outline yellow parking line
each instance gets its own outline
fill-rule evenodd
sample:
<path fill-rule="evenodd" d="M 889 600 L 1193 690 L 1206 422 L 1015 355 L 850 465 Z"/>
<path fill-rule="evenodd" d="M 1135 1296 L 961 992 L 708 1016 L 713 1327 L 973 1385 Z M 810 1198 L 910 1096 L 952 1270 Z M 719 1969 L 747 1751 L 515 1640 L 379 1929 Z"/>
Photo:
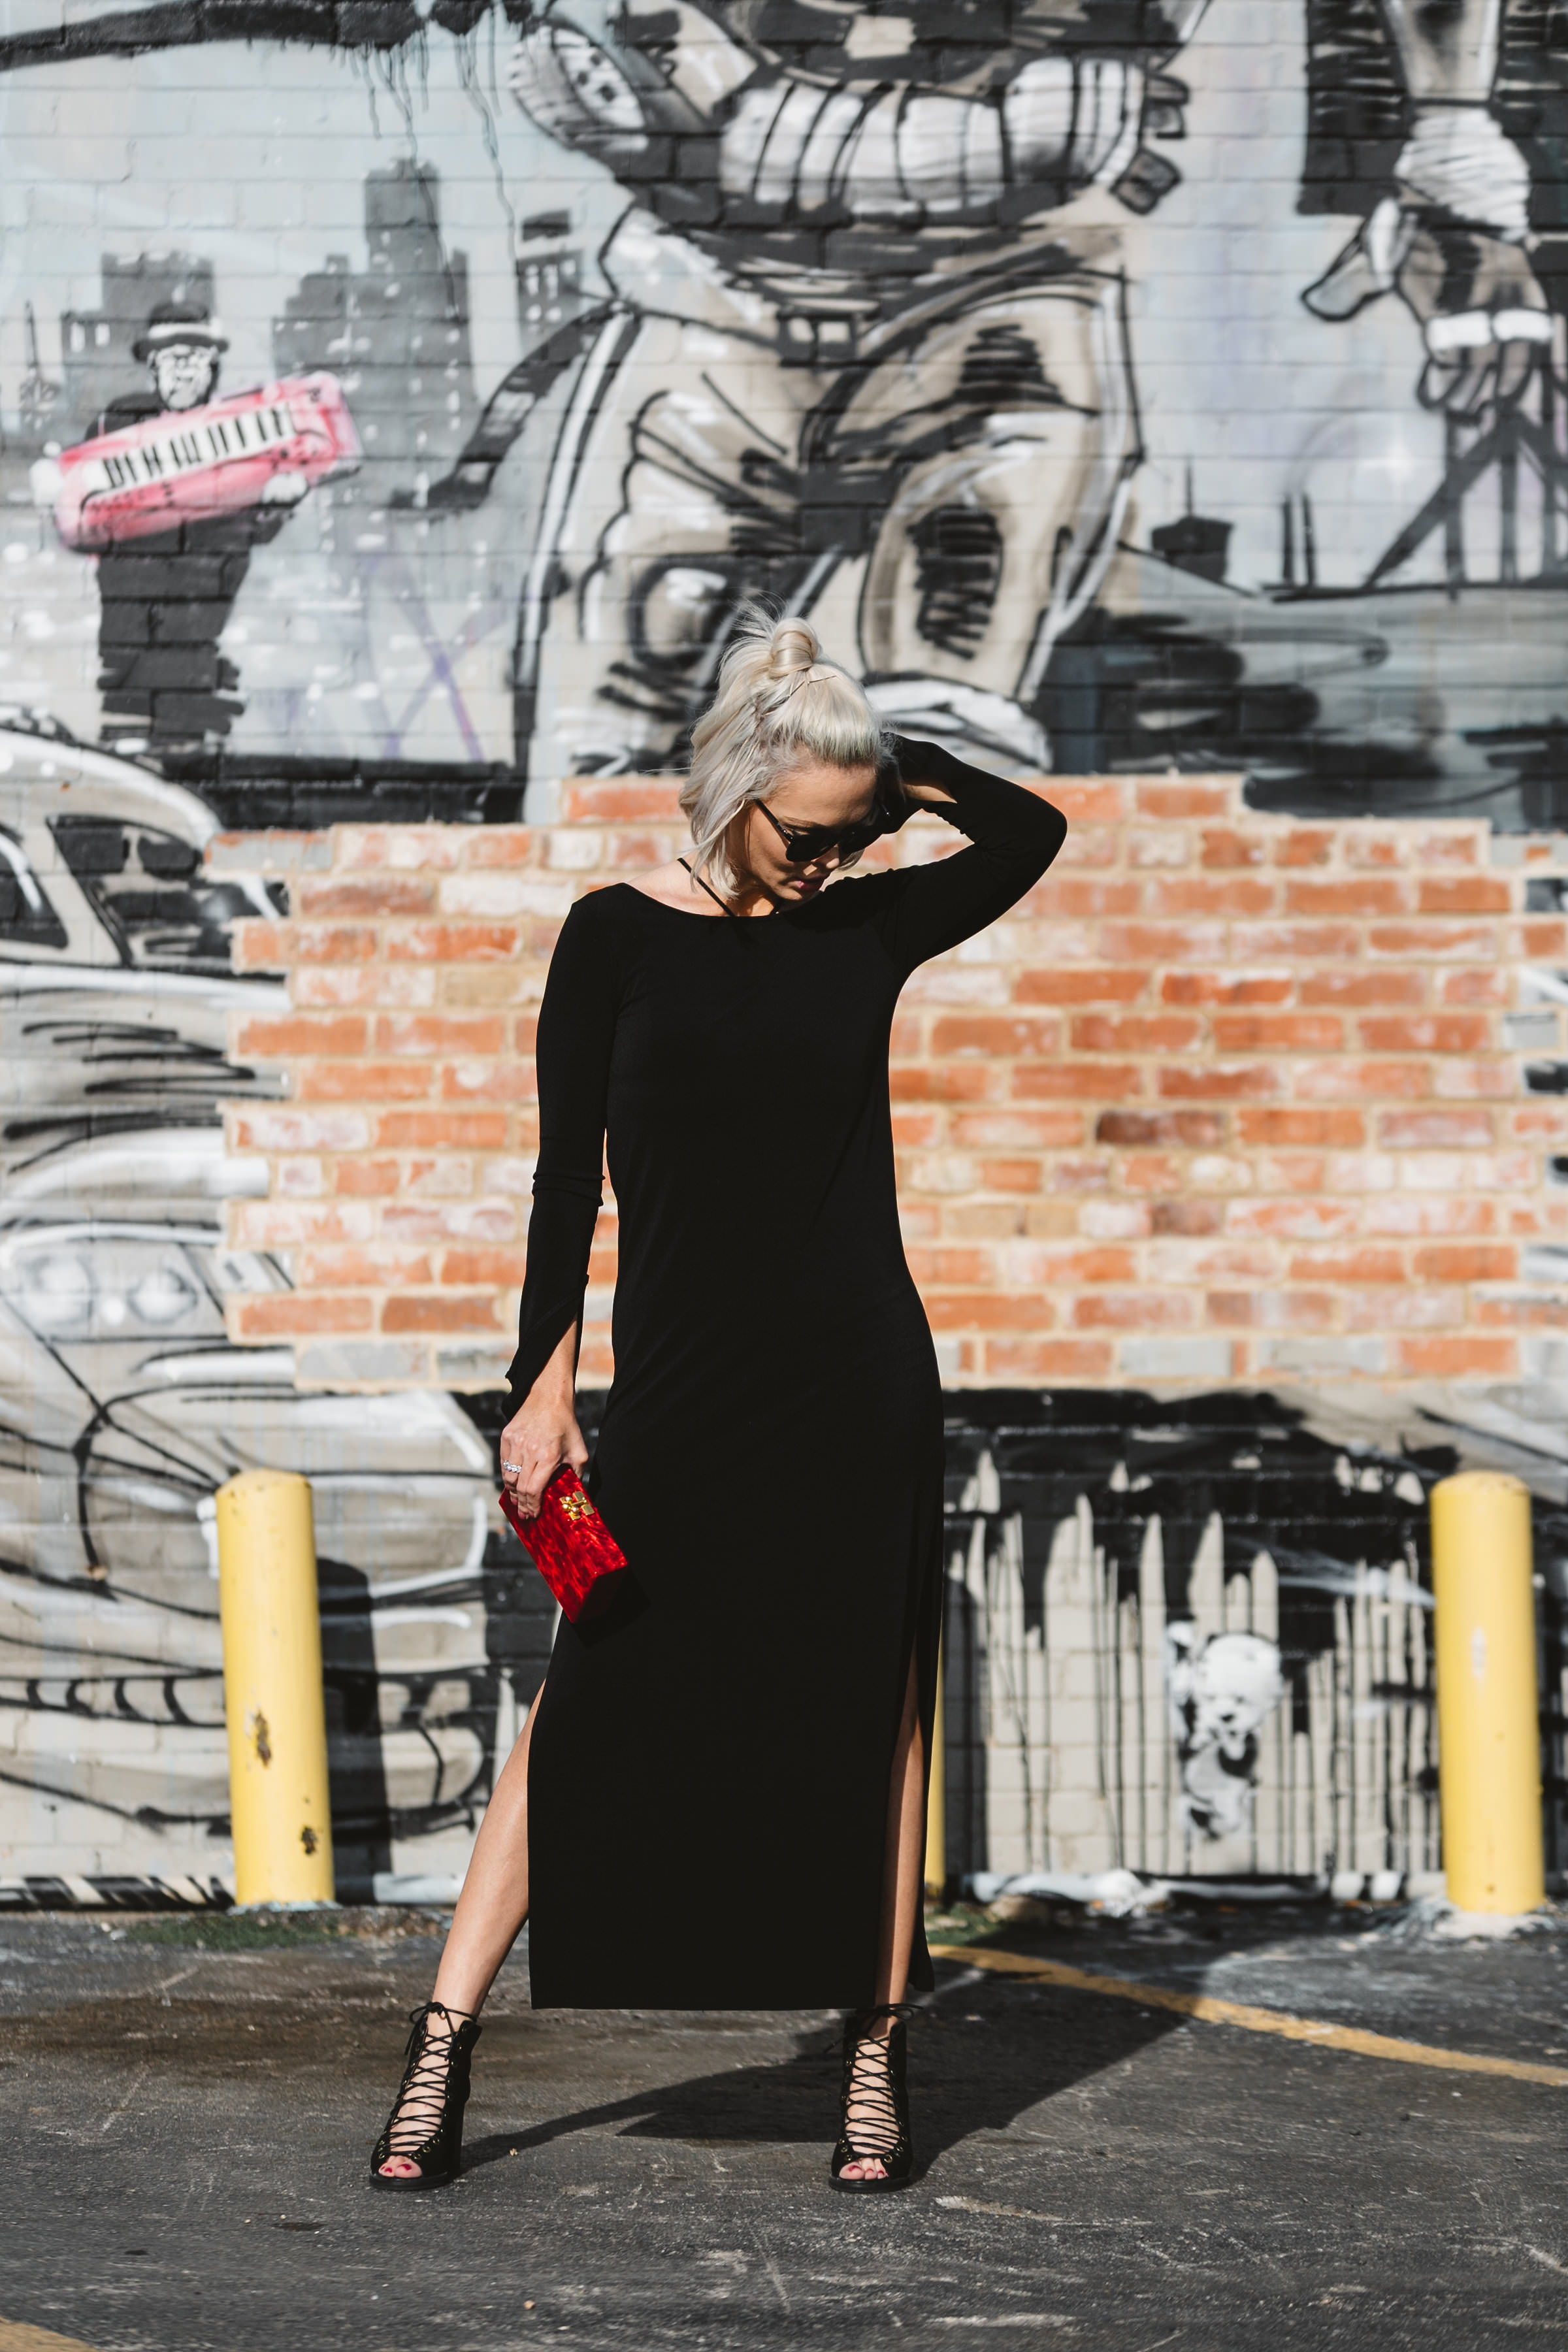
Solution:
<path fill-rule="evenodd" d="M 92 2352 L 92 2348 L 79 2340 L 27 2324 L 0 2319 L 0 2352 Z"/>
<path fill-rule="evenodd" d="M 931 1956 L 989 1970 L 1173 2011 L 1202 2021 L 1228 2025 L 1325 2048 L 1441 2070 L 1488 2074 L 1568 2088 L 1568 2069 L 1479 2053 L 1451 2051 L 1352 2028 L 1294 2017 L 1287 2012 L 1181 1991 L 1150 1983 L 1091 1973 L 1063 1964 L 984 1948 L 931 1945 Z"/>

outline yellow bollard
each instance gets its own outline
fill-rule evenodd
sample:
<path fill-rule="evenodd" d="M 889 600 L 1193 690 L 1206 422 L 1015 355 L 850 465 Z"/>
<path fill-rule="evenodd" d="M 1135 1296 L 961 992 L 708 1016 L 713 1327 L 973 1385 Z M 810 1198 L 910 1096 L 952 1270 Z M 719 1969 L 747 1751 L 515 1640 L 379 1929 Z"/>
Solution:
<path fill-rule="evenodd" d="M 925 1890 L 930 1900 L 940 1901 L 945 1893 L 946 1880 L 944 1689 L 942 1651 L 939 1648 L 928 1793 L 925 1858 Z"/>
<path fill-rule="evenodd" d="M 1544 1900 L 1542 1803 L 1530 1494 L 1523 1483 L 1507 1473 L 1465 1472 L 1438 1483 L 1431 1497 L 1442 1839 L 1448 1899 L 1459 1911 L 1514 1915 L 1531 1912 Z"/>
<path fill-rule="evenodd" d="M 335 1899 L 318 1595 L 310 1487 L 302 1475 L 256 1469 L 235 1476 L 216 1493 L 219 1578 L 237 1897 L 238 1904 L 330 1903 Z"/>

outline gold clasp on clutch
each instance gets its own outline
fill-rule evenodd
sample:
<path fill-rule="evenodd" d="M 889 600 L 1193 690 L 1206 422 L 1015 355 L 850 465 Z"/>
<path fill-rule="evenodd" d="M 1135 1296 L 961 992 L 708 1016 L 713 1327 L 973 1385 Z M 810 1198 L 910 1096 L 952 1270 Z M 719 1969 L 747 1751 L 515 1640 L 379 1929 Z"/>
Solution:
<path fill-rule="evenodd" d="M 573 1524 L 582 1523 L 595 1517 L 594 1505 L 586 1495 L 579 1491 L 563 1495 L 561 1499 L 561 1509 L 563 1517 Z"/>

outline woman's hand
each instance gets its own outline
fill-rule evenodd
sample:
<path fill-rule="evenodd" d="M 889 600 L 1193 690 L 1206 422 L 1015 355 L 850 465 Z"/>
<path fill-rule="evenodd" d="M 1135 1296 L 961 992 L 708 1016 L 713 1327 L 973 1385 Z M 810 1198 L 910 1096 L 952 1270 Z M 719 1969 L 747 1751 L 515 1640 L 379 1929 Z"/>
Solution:
<path fill-rule="evenodd" d="M 563 1461 L 579 1471 L 590 1457 L 574 1412 L 572 1394 L 542 1395 L 538 1384 L 502 1432 L 500 1449 L 503 1488 L 513 1496 L 520 1516 L 530 1519 L 538 1514 L 543 1490 Z"/>
<path fill-rule="evenodd" d="M 500 1433 L 500 1454 L 503 1489 L 513 1496 L 520 1516 L 527 1519 L 538 1515 L 543 1490 L 563 1461 L 579 1471 L 590 1457 L 575 1416 L 574 1376 L 577 1334 L 575 1326 L 567 1331 L 522 1404 Z"/>

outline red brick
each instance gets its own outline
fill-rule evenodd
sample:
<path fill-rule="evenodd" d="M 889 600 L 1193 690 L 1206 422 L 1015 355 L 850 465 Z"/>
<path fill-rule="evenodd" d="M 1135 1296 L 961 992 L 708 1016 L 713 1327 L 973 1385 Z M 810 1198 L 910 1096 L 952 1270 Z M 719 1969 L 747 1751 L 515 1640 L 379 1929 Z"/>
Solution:
<path fill-rule="evenodd" d="M 1074 1111 L 1035 1111 L 1015 1108 L 981 1111 L 962 1111 L 950 1115 L 951 1140 L 959 1149 L 1018 1147 L 1040 1149 L 1069 1147 L 1082 1141 L 1083 1114 Z"/>
<path fill-rule="evenodd" d="M 1320 1250 L 1296 1253 L 1289 1261 L 1289 1275 L 1291 1281 L 1311 1284 L 1395 1285 L 1407 1279 L 1404 1254 L 1396 1249 L 1364 1246 L 1345 1251 Z"/>
<path fill-rule="evenodd" d="M 498 1302 L 489 1292 L 461 1296 L 419 1295 L 389 1297 L 384 1304 L 380 1326 L 384 1332 L 452 1331 L 497 1328 L 499 1323 Z"/>
<path fill-rule="evenodd" d="M 502 921 L 426 922 L 391 931 L 386 941 L 388 961 L 431 961 L 440 962 L 517 960 L 521 948 L 521 931 L 518 923 Z"/>
<path fill-rule="evenodd" d="M 498 1055 L 506 1049 L 506 1024 L 500 1015 L 447 1015 L 429 1013 L 400 1013 L 381 1015 L 376 1024 L 375 1050 L 435 1057 L 443 1055 L 486 1056 Z"/>
<path fill-rule="evenodd" d="M 384 1197 L 395 1193 L 401 1181 L 401 1171 L 396 1160 L 340 1159 L 334 1166 L 334 1188 L 341 1194 L 353 1196 Z"/>
<path fill-rule="evenodd" d="M 1418 911 L 1424 914 L 1472 914 L 1506 912 L 1513 904 L 1511 886 L 1501 879 L 1478 875 L 1456 877 L 1422 877 L 1418 885 Z"/>
<path fill-rule="evenodd" d="M 1142 1112 L 1113 1110 L 1101 1113 L 1096 1124 L 1095 1139 L 1102 1144 L 1138 1147 L 1174 1145 L 1195 1149 L 1213 1148 L 1224 1142 L 1226 1131 L 1226 1114 L 1215 1112 Z"/>
<path fill-rule="evenodd" d="M 1301 978 L 1300 1001 L 1304 1006 L 1332 1005 L 1349 1009 L 1364 1006 L 1394 1006 L 1418 1007 L 1426 1002 L 1426 978 L 1420 970 L 1352 970 L 1313 972 Z"/>
<path fill-rule="evenodd" d="M 1157 1054 L 1185 1052 L 1198 1044 L 1203 1035 L 1203 1022 L 1194 1017 L 1135 1015 L 1117 1017 L 1101 1014 L 1079 1014 L 1070 1024 L 1070 1044 L 1075 1052 Z"/>
<path fill-rule="evenodd" d="M 1410 923 L 1374 925 L 1366 933 L 1367 949 L 1372 952 L 1404 958 L 1473 957 L 1493 955 L 1498 951 L 1496 926 L 1486 924 Z"/>
<path fill-rule="evenodd" d="M 435 877 L 377 875 L 373 876 L 303 877 L 294 886 L 299 913 L 305 916 L 373 919 L 380 917 L 416 916 L 428 912 L 435 904 L 436 886 Z"/>
<path fill-rule="evenodd" d="M 1356 1207 L 1348 1202 L 1319 1199 L 1276 1201 L 1252 1199 L 1233 1202 L 1226 1211 L 1226 1230 L 1238 1234 L 1294 1238 L 1352 1234 L 1357 1230 L 1360 1216 Z"/>
<path fill-rule="evenodd" d="M 939 1291 L 927 1296 L 924 1301 L 928 1319 L 934 1331 L 974 1330 L 979 1331 L 1047 1330 L 1053 1328 L 1057 1318 L 1051 1303 L 1037 1294 L 1008 1295 L 987 1289 L 966 1292 Z"/>
<path fill-rule="evenodd" d="M 532 1059 L 510 1059 L 466 1061 L 442 1068 L 440 1091 L 443 1101 L 464 1104 L 479 1100 L 528 1104 L 537 1101 L 537 1076 Z"/>
<path fill-rule="evenodd" d="M 1002 1057 L 1036 1056 L 1058 1051 L 1061 1042 L 1061 1023 L 1050 1017 L 978 1013 L 940 1015 L 933 1024 L 931 1049 L 939 1056 L 973 1055 Z"/>
<path fill-rule="evenodd" d="M 1442 1002 L 1448 1004 L 1507 1005 L 1510 994 L 1510 974 L 1491 967 L 1475 970 L 1452 971 L 1442 976 L 1439 994 Z"/>
<path fill-rule="evenodd" d="M 1148 914 L 1157 917 L 1200 917 L 1206 916 L 1258 917 L 1270 911 L 1277 905 L 1277 887 L 1273 879 L 1238 872 L 1228 876 L 1179 877 L 1152 880 L 1145 886 L 1144 904 Z"/>
<path fill-rule="evenodd" d="M 1143 1072 L 1137 1064 L 1048 1062 L 1020 1066 L 1013 1073 L 1013 1093 L 1019 1099 L 1077 1098 L 1122 1100 L 1137 1098 L 1144 1092 Z"/>
<path fill-rule="evenodd" d="M 1447 1013 L 1408 1017 L 1394 1016 L 1363 1017 L 1359 1026 L 1363 1046 L 1375 1053 L 1427 1052 L 1444 1054 L 1484 1052 L 1489 1041 L 1490 1024 L 1485 1014 Z"/>
<path fill-rule="evenodd" d="M 1091 824 L 1115 824 L 1129 814 L 1129 787 L 1119 780 L 1052 777 L 1040 789 L 1040 796 L 1049 799 L 1073 827 Z"/>
<path fill-rule="evenodd" d="M 1262 835 L 1245 835 L 1227 828 L 1205 829 L 1202 835 L 1202 865 L 1213 868 L 1238 868 L 1258 866 L 1266 861 L 1266 840 Z"/>
<path fill-rule="evenodd" d="M 1232 949 L 1237 961 L 1264 962 L 1274 961 L 1315 963 L 1354 960 L 1361 952 L 1361 932 L 1352 925 L 1274 922 L 1237 925 L 1233 935 Z M 1217 960 L 1195 954 L 1190 961 L 1199 962 Z"/>
<path fill-rule="evenodd" d="M 1334 835 L 1331 829 L 1302 829 L 1290 832 L 1280 840 L 1276 854 L 1276 861 L 1280 866 L 1296 868 L 1319 866 L 1330 863 Z"/>
<path fill-rule="evenodd" d="M 1191 1295 L 1179 1289 L 1086 1294 L 1073 1300 L 1071 1322 L 1079 1328 L 1110 1328 L 1127 1330 L 1188 1328 L 1195 1322 L 1195 1304 Z"/>
<path fill-rule="evenodd" d="M 1408 885 L 1401 878 L 1379 876 L 1352 878 L 1345 877 L 1331 880 L 1292 880 L 1285 886 L 1286 911 L 1291 915 L 1311 919 L 1385 916 L 1407 911 L 1411 905 Z"/>
<path fill-rule="evenodd" d="M 978 1170 L 980 1184 L 988 1191 L 1025 1193 L 1042 1190 L 1043 1170 L 1039 1158 L 1013 1157 L 981 1160 Z"/>
<path fill-rule="evenodd" d="M 1487 1200 L 1468 1197 L 1405 1194 L 1367 1202 L 1363 1214 L 1367 1231 L 1413 1236 L 1440 1234 L 1487 1234 L 1495 1231 L 1497 1220 L 1495 1205 Z"/>
<path fill-rule="evenodd" d="M 973 1290 L 994 1281 L 994 1254 L 985 1248 L 910 1247 L 906 1251 L 911 1276 L 921 1286 L 956 1286 Z"/>
<path fill-rule="evenodd" d="M 1275 1289 L 1209 1293 L 1206 1303 L 1209 1318 L 1218 1325 L 1263 1329 L 1323 1329 L 1331 1328 L 1335 1318 L 1335 1300 L 1333 1293 L 1322 1290 L 1291 1291 Z"/>
<path fill-rule="evenodd" d="M 1415 1251 L 1412 1267 L 1417 1278 L 1435 1282 L 1463 1283 L 1515 1279 L 1518 1273 L 1518 1251 L 1511 1244 L 1482 1245 L 1472 1244 L 1433 1244 Z"/>
<path fill-rule="evenodd" d="M 1502 1376 L 1517 1370 L 1517 1344 L 1511 1338 L 1487 1338 L 1458 1335 L 1438 1337 L 1405 1337 L 1398 1343 L 1399 1369 L 1412 1377 L 1452 1379 L 1472 1374 Z"/>
<path fill-rule="evenodd" d="M 1237 1139 L 1245 1145 L 1279 1148 L 1320 1146 L 1354 1149 L 1365 1142 L 1365 1120 L 1360 1110 L 1350 1109 L 1243 1108 L 1237 1112 Z"/>
<path fill-rule="evenodd" d="M 1218 923 L 1181 925 L 1145 923 L 1103 923 L 1099 936 L 1101 956 L 1112 961 L 1131 965 L 1212 965 L 1225 961 L 1228 947 L 1226 926 Z"/>
<path fill-rule="evenodd" d="M 984 1351 L 984 1370 L 996 1379 L 1019 1381 L 1096 1381 L 1109 1377 L 1115 1359 L 1111 1341 L 1059 1339 L 1045 1340 L 987 1340 Z"/>
<path fill-rule="evenodd" d="M 363 1016 L 342 1013 L 294 1013 L 275 1018 L 249 1018 L 237 1024 L 235 1049 L 240 1056 L 268 1060 L 288 1056 L 347 1055 L 363 1052 L 369 1026 Z"/>
<path fill-rule="evenodd" d="M 508 1119 L 502 1112 L 463 1112 L 443 1109 L 431 1112 L 387 1112 L 378 1119 L 376 1141 L 384 1149 L 431 1146 L 456 1149 L 501 1149 L 508 1141 Z"/>
<path fill-rule="evenodd" d="M 1214 1202 L 1191 1199 L 1180 1199 L 1155 1202 L 1151 1209 L 1151 1231 L 1156 1236 L 1203 1237 L 1217 1233 L 1221 1228 L 1222 1212 Z"/>
<path fill-rule="evenodd" d="M 1131 880 L 1091 878 L 1068 873 L 1039 884 L 1028 894 L 1028 912 L 1047 919 L 1058 917 L 1082 918 L 1136 915 L 1142 903 L 1142 885 Z"/>
<path fill-rule="evenodd" d="M 1183 1065 L 1163 1066 L 1158 1075 L 1158 1091 L 1166 1098 L 1194 1100 L 1239 1100 L 1270 1097 L 1281 1091 L 1281 1074 L 1274 1065 L 1252 1064 L 1227 1067 L 1202 1061 Z"/>
<path fill-rule="evenodd" d="M 1403 832 L 1392 835 L 1370 833 L 1358 826 L 1346 828 L 1343 842 L 1344 862 L 1349 868 L 1359 870 L 1397 868 L 1406 862 L 1407 843 Z"/>
<path fill-rule="evenodd" d="M 1378 1141 L 1386 1149 L 1488 1147 L 1493 1140 L 1492 1115 L 1480 1109 L 1432 1108 L 1384 1114 L 1377 1122 Z"/>
<path fill-rule="evenodd" d="M 527 1252 L 517 1247 L 479 1249 L 457 1247 L 447 1250 L 442 1260 L 441 1277 L 443 1283 L 460 1286 L 495 1285 L 506 1289 L 518 1286 L 523 1281 Z M 602 1262 L 591 1264 L 589 1279 L 595 1284 L 605 1281 L 607 1270 Z M 595 1247 L 592 1257 L 600 1262 L 601 1252 Z M 604 1254 L 613 1261 L 614 1250 Z"/>
<path fill-rule="evenodd" d="M 563 822 L 606 824 L 653 820 L 681 822 L 679 803 L 679 778 L 673 776 L 568 781 L 563 789 L 562 810 Z"/>
<path fill-rule="evenodd" d="M 302 1287 L 317 1290 L 340 1290 L 426 1286 L 435 1278 L 426 1252 L 393 1249 L 384 1243 L 371 1247 L 362 1244 L 309 1247 L 299 1254 L 296 1269 Z"/>
<path fill-rule="evenodd" d="M 1285 1053 L 1333 1051 L 1343 1043 L 1343 1024 L 1339 1018 L 1323 1013 L 1216 1013 L 1214 1017 L 1213 1039 L 1217 1051 L 1239 1053 Z"/>
<path fill-rule="evenodd" d="M 1568 953 L 1568 924 L 1560 919 L 1524 922 L 1517 927 L 1513 936 L 1518 941 L 1517 952 L 1531 960 L 1546 960 L 1559 958 Z M 1495 931 L 1488 936 L 1495 938 Z"/>
<path fill-rule="evenodd" d="M 995 1090 L 994 1072 L 984 1063 L 933 1063 L 892 1065 L 889 1073 L 889 1092 L 892 1102 L 930 1101 L 971 1103 L 988 1099 Z"/>
<path fill-rule="evenodd" d="M 1185 819 L 1219 818 L 1230 814 L 1233 797 L 1230 788 L 1191 782 L 1163 782 L 1140 781 L 1136 787 L 1136 805 L 1139 814 L 1173 823 Z"/>
<path fill-rule="evenodd" d="M 433 1071 L 428 1064 L 322 1060 L 307 1062 L 299 1077 L 299 1099 L 321 1101 L 378 1101 L 419 1099 L 429 1093 Z"/>
<path fill-rule="evenodd" d="M 1431 1069 L 1426 1061 L 1362 1060 L 1347 1055 L 1298 1065 L 1292 1071 L 1292 1090 L 1300 1097 L 1320 1100 L 1370 1102 L 1380 1098 L 1423 1099 L 1430 1093 Z"/>
<path fill-rule="evenodd" d="M 1482 1327 L 1507 1327 L 1518 1328 L 1568 1329 L 1568 1300 L 1534 1297 L 1483 1297 L 1475 1302 L 1473 1311 Z"/>
<path fill-rule="evenodd" d="M 1068 967 L 1061 969 L 1030 968 L 1020 971 L 1012 992 L 1016 1003 L 1068 1005 L 1085 1003 L 1131 1003 L 1142 997 L 1152 975 L 1146 970 L 1119 967 L 1089 969 Z"/>
<path fill-rule="evenodd" d="M 1294 976 L 1289 973 L 1180 972 L 1168 973 L 1163 981 L 1161 993 L 1166 1003 L 1187 1005 L 1278 1005 L 1289 1003 L 1297 984 Z"/>
<path fill-rule="evenodd" d="M 289 1292 L 238 1298 L 229 1307 L 230 1325 L 237 1337 L 246 1341 L 326 1334 L 345 1334 L 370 1330 L 373 1321 L 371 1301 L 360 1297 L 310 1296 Z"/>

